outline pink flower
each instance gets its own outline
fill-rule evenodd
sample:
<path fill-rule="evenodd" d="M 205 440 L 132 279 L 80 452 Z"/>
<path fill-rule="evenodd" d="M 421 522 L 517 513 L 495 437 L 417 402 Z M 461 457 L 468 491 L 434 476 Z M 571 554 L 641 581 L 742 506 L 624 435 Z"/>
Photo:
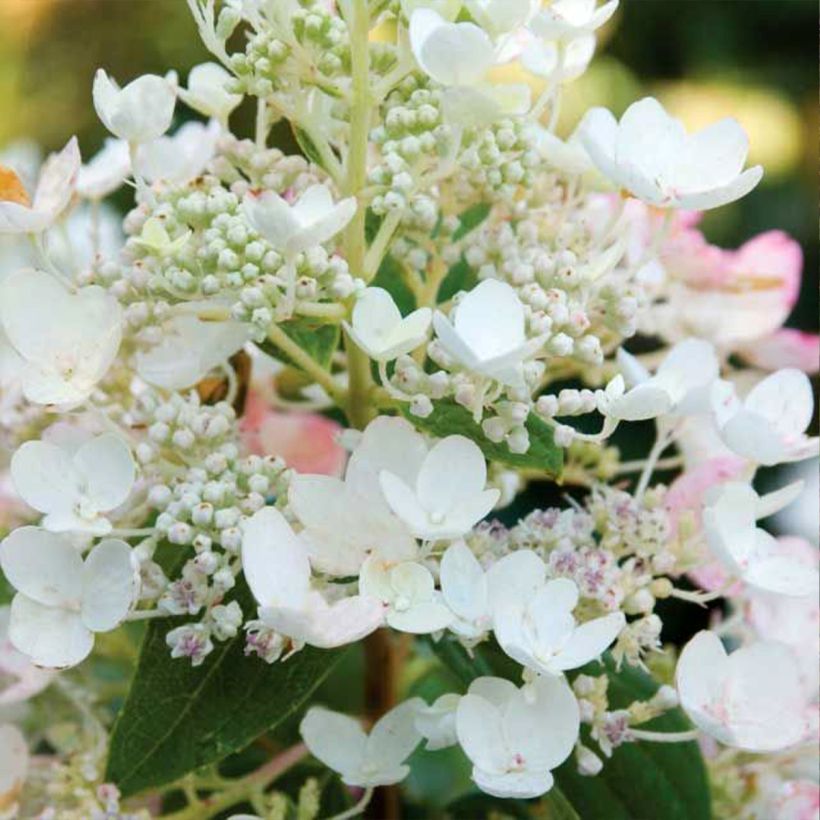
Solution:
<path fill-rule="evenodd" d="M 750 240 L 736 250 L 725 250 L 709 244 L 700 232 L 692 228 L 679 231 L 664 245 L 662 262 L 668 276 L 669 303 L 661 308 L 658 330 L 673 339 L 692 334 L 710 340 L 728 352 L 740 345 L 767 337 L 781 327 L 794 305 L 799 291 L 802 267 L 802 252 L 798 243 L 782 231 L 765 232 Z"/>
<path fill-rule="evenodd" d="M 339 476 L 343 471 L 346 459 L 346 451 L 335 440 L 342 429 L 337 423 L 318 414 L 275 411 L 267 404 L 260 393 L 252 389 L 248 394 L 245 413 L 240 424 L 241 437 L 247 451 L 260 455 L 270 455 L 282 457 L 288 466 L 300 473 L 320 474 Z"/>
<path fill-rule="evenodd" d="M 746 467 L 746 460 L 735 456 L 724 456 L 707 461 L 679 476 L 672 484 L 666 494 L 665 503 L 671 529 L 676 533 L 681 516 L 685 513 L 693 515 L 696 526 L 699 532 L 701 527 L 701 517 L 704 497 L 711 488 L 719 484 L 740 478 Z M 711 559 L 710 555 L 705 550 L 704 561 L 686 574 L 703 589 L 709 591 L 718 589 L 724 585 L 727 579 L 725 571 L 720 563 Z M 742 587 L 736 584 L 728 594 L 737 594 Z"/>
<path fill-rule="evenodd" d="M 757 367 L 771 371 L 790 367 L 799 369 L 808 374 L 814 374 L 820 371 L 820 336 L 790 328 L 781 328 L 772 334 L 741 347 L 737 351 L 745 361 Z"/>

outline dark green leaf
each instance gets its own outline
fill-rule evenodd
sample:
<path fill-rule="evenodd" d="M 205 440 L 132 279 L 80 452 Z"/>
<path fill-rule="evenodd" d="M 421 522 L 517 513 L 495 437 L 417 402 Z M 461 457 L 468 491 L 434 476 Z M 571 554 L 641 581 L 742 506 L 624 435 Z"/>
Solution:
<path fill-rule="evenodd" d="M 489 214 L 492 207 L 490 203 L 482 202 L 474 205 L 468 208 L 459 215 L 459 226 L 453 233 L 452 240 L 457 241 L 461 239 L 485 221 Z"/>
<path fill-rule="evenodd" d="M 480 447 L 488 459 L 516 468 L 527 468 L 539 470 L 553 476 L 559 476 L 563 467 L 563 450 L 555 443 L 552 428 L 532 413 L 528 417 L 525 425 L 530 437 L 530 447 L 526 454 L 513 454 L 504 442 L 496 444 L 487 439 L 479 424 L 475 422 L 469 410 L 451 400 L 434 401 L 434 411 L 426 418 L 419 418 L 411 414 L 408 406 L 402 405 L 402 412 L 417 427 L 438 437 L 459 434 L 471 439 Z"/>
<path fill-rule="evenodd" d="M 294 137 L 303 155 L 311 162 L 321 168 L 326 169 L 320 153 L 316 147 L 314 142 L 306 132 L 298 127 L 294 127 L 293 130 Z"/>
<path fill-rule="evenodd" d="M 441 284 L 438 292 L 437 300 L 440 304 L 453 298 L 458 292 L 471 290 L 478 283 L 478 278 L 475 271 L 462 256 L 449 270 Z"/>
<path fill-rule="evenodd" d="M 381 264 L 377 273 L 370 286 L 382 288 L 390 293 L 403 316 L 407 315 L 417 308 L 414 294 L 403 278 L 401 264 L 392 255 L 387 255 Z"/>
<path fill-rule="evenodd" d="M 244 656 L 245 636 L 241 631 L 234 639 L 218 644 L 200 667 L 192 667 L 186 659 L 172 659 L 165 640 L 168 630 L 180 624 L 176 618 L 150 622 L 129 693 L 112 734 L 106 779 L 116 784 L 125 795 L 173 782 L 185 774 L 241 750 L 266 731 L 274 728 L 298 711 L 343 655 L 343 650 L 324 651 L 308 647 L 286 661 L 269 665 L 256 656 Z M 236 597 L 246 613 L 253 611 L 253 601 L 241 578 Z"/>
<path fill-rule="evenodd" d="M 616 749 L 600 774 L 594 777 L 581 776 L 572 757 L 555 772 L 556 781 L 563 796 L 582 820 L 710 820 L 711 814 L 709 782 L 703 759 L 696 742 L 670 744 L 656 743 L 627 743 Z M 642 670 L 625 665 L 619 670 L 607 654 L 603 664 L 593 663 L 578 671 L 599 676 L 604 670 L 609 678 L 610 708 L 622 708 L 637 700 L 647 700 L 657 691 L 658 684 Z M 489 645 L 476 648 L 483 653 L 473 662 L 460 646 L 446 639 L 432 645 L 437 655 L 450 666 L 462 681 L 491 673 L 515 680 L 508 665 L 501 666 L 498 650 Z M 641 727 L 655 731 L 676 732 L 688 730 L 692 727 L 680 709 L 675 709 Z"/>
<path fill-rule="evenodd" d="M 340 326 L 335 324 L 324 324 L 308 319 L 301 318 L 287 321 L 279 326 L 287 335 L 326 370 L 330 369 L 333 355 L 338 348 L 340 337 Z M 258 345 L 264 352 L 288 364 L 298 367 L 287 355 L 268 339 Z"/>

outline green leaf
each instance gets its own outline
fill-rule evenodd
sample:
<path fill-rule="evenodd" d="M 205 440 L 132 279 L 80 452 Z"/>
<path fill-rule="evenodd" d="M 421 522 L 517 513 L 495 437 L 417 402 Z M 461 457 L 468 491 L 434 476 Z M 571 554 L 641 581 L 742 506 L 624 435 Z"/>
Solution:
<path fill-rule="evenodd" d="M 458 241 L 468 234 L 485 221 L 491 211 L 492 205 L 486 202 L 482 202 L 474 205 L 468 208 L 459 215 L 459 227 L 453 232 L 452 241 Z"/>
<path fill-rule="evenodd" d="M 709 781 L 697 742 L 669 744 L 659 743 L 627 743 L 616 749 L 598 776 L 590 777 L 580 775 L 572 757 L 555 771 L 556 782 L 563 797 L 582 820 L 711 820 Z M 445 639 L 431 645 L 434 651 L 465 684 L 470 680 L 489 673 L 515 680 L 516 675 L 492 644 L 477 647 L 475 661 L 454 641 Z M 624 665 L 619 671 L 609 655 L 605 655 L 603 664 L 592 663 L 578 671 L 599 676 L 604 670 L 609 678 L 610 708 L 624 708 L 635 700 L 647 700 L 658 690 L 658 684 L 642 670 Z M 675 709 L 640 727 L 656 731 L 677 732 L 691 729 L 691 725 L 680 709 Z M 555 818 L 573 817 L 558 813 Z"/>
<path fill-rule="evenodd" d="M 321 323 L 310 319 L 299 318 L 290 320 L 279 325 L 280 329 L 285 333 L 326 370 L 330 369 L 333 355 L 338 348 L 340 339 L 340 327 L 336 324 Z M 258 345 L 264 352 L 292 366 L 299 367 L 291 359 L 270 340 L 265 340 Z"/>
<path fill-rule="evenodd" d="M 416 303 L 415 296 L 403 277 L 401 265 L 393 256 L 387 255 L 382 262 L 375 277 L 370 283 L 370 287 L 379 287 L 389 292 L 403 316 L 407 315 L 416 309 Z"/>
<path fill-rule="evenodd" d="M 105 778 L 118 786 L 125 796 L 169 783 L 202 766 L 217 762 L 249 745 L 259 735 L 280 725 L 298 711 L 344 654 L 344 650 L 325 651 L 307 647 L 288 660 L 269 664 L 257 657 L 244 655 L 245 636 L 242 631 L 234 639 L 218 644 L 200 667 L 192 667 L 186 659 L 172 659 L 165 639 L 168 631 L 181 623 L 177 618 L 151 621 L 145 635 L 137 668 L 126 700 L 114 726 Z M 236 597 L 245 612 L 252 612 L 254 605 L 244 581 L 239 578 Z"/>
<path fill-rule="evenodd" d="M 407 405 L 401 405 L 402 413 L 417 427 L 438 437 L 459 434 L 471 439 L 480 447 L 488 459 L 516 468 L 526 468 L 540 470 L 552 476 L 559 476 L 563 467 L 564 450 L 555 443 L 552 428 L 531 412 L 525 425 L 530 437 L 530 447 L 526 454 L 513 454 L 504 442 L 495 443 L 486 438 L 479 424 L 475 422 L 469 410 L 451 400 L 434 401 L 434 411 L 426 418 L 420 418 L 411 414 Z"/>
<path fill-rule="evenodd" d="M 294 137 L 302 153 L 309 161 L 317 166 L 326 170 L 323 160 L 320 153 L 315 144 L 308 134 L 302 129 L 294 126 L 293 131 Z"/>
<path fill-rule="evenodd" d="M 442 303 L 452 299 L 458 292 L 471 290 L 478 283 L 478 278 L 475 271 L 462 256 L 458 262 L 451 266 L 447 274 L 440 285 L 437 297 L 437 302 Z"/>

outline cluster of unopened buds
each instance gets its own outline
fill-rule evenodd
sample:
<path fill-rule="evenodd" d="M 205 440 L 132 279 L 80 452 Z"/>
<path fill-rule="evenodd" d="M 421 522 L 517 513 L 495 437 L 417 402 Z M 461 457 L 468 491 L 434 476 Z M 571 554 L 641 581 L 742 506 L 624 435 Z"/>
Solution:
<path fill-rule="evenodd" d="M 731 252 L 711 247 L 697 228 L 699 213 L 746 196 L 762 177 L 760 166 L 744 170 L 748 139 L 732 118 L 691 135 L 651 97 L 635 102 L 618 121 L 604 108 L 590 110 L 567 141 L 555 136 L 562 87 L 583 73 L 595 50 L 595 33 L 618 5 L 584 0 L 425 0 L 274 3 L 188 0 L 204 42 L 216 61 L 195 67 L 184 88 L 174 75 L 137 77 L 122 88 L 100 68 L 93 82 L 93 105 L 112 138 L 85 164 L 75 138 L 45 161 L 30 195 L 22 170 L 0 165 L 0 417 L 15 499 L 0 562 L 14 596 L 0 623 L 0 705 L 31 699 L 73 674 L 65 671 L 110 648 L 110 634 L 132 620 L 162 626 L 173 663 L 207 667 L 218 644 L 238 639 L 257 664 L 286 664 L 306 646 L 328 651 L 391 630 L 470 656 L 487 650 L 515 666 L 516 676 L 484 674 L 429 704 L 415 696 L 381 715 L 367 735 L 357 719 L 313 705 L 302 718 L 300 733 L 311 754 L 363 793 L 404 780 L 414 748 L 461 747 L 480 791 L 503 798 L 538 798 L 553 789 L 555 769 L 572 756 L 582 775 L 598 775 L 619 745 L 708 739 L 714 782 L 726 783 L 752 767 L 717 750 L 811 755 L 817 733 L 818 550 L 796 538 L 774 538 L 757 522 L 801 499 L 802 481 L 759 494 L 756 470 L 817 457 L 819 440 L 809 437 L 818 339 L 783 327 L 798 292 L 801 258 L 796 242 L 774 230 Z M 37 817 L 119 817 L 119 793 L 94 770 L 83 789 L 54 786 L 70 764 L 53 764 L 51 790 L 37 792 L 28 742 L 12 724 L 0 727 L 0 810 L 18 804 Z M 607 683 L 621 668 L 661 670 L 664 600 L 705 603 L 726 599 L 725 620 L 691 638 L 652 695 L 615 707 Z M 507 527 L 495 519 L 528 483 L 560 478 L 587 493 L 564 507 L 530 511 Z M 817 784 L 783 776 L 775 755 L 743 798 L 768 817 L 811 817 L 767 812 L 788 788 L 818 801 Z M 620 460 L 609 441 L 621 424 L 650 421 L 657 429 L 653 446 L 638 463 Z M 228 119 L 246 94 L 259 104 L 254 139 L 233 136 Z M 304 157 L 268 147 L 270 127 L 281 116 L 290 121 Z M 135 204 L 122 223 L 100 203 L 124 184 L 134 185 Z M 680 706 L 695 727 L 678 733 L 640 726 Z M 205 117 L 170 134 L 178 100 Z M 515 66 L 521 83 L 496 82 L 494 68 Z M 247 32 L 245 51 L 228 51 L 235 29 Z M 630 345 L 638 331 L 657 344 Z M 350 430 L 329 420 L 340 410 Z"/>

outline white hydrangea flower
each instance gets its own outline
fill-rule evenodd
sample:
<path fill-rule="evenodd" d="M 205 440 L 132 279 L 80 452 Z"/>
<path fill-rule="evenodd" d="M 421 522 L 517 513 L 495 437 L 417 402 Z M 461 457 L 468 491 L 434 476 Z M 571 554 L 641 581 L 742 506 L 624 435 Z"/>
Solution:
<path fill-rule="evenodd" d="M 435 583 L 431 572 L 421 564 L 409 561 L 396 564 L 372 556 L 362 565 L 359 577 L 359 588 L 362 595 L 378 599 L 384 606 L 386 624 L 399 631 L 415 634 L 427 634 L 447 628 L 453 618 L 451 612 L 442 602 L 440 593 L 435 588 Z"/>
<path fill-rule="evenodd" d="M 147 182 L 152 183 L 161 180 L 167 183 L 183 183 L 198 177 L 215 154 L 221 128 L 217 120 L 213 119 L 206 124 L 198 122 L 188 122 L 171 136 L 163 136 L 140 145 L 137 154 L 137 169 Z"/>
<path fill-rule="evenodd" d="M 66 537 L 29 526 L 16 529 L 0 545 L 0 568 L 17 591 L 11 606 L 9 637 L 14 646 L 41 667 L 64 668 L 77 665 L 85 659 L 94 647 L 94 633 L 111 631 L 125 619 L 136 598 L 138 587 L 138 575 L 130 547 L 125 542 L 114 539 L 104 540 L 94 547 L 84 561 L 77 549 Z"/>
<path fill-rule="evenodd" d="M 47 273 L 31 269 L 24 269 L 5 277 L 0 285 L 0 320 L 10 343 L 25 363 L 21 375 L 23 392 L 28 400 L 40 404 L 70 405 L 79 403 L 86 399 L 108 370 L 118 352 L 122 330 L 122 311 L 115 297 L 99 286 L 86 286 L 72 293 Z"/>
<path fill-rule="evenodd" d="M 720 486 L 713 498 L 709 499 L 703 509 L 703 525 L 709 546 L 731 577 L 738 578 L 753 587 L 790 596 L 818 595 L 818 572 L 780 548 L 778 540 L 754 524 L 757 518 L 769 515 L 792 501 L 802 488 L 799 482 L 771 495 L 760 498 L 750 485 L 739 482 L 728 482 Z"/>
<path fill-rule="evenodd" d="M 733 452 L 760 464 L 769 466 L 785 462 L 798 461 L 817 456 L 820 451 L 820 438 L 806 436 L 805 432 L 811 422 L 814 406 L 813 391 L 806 373 L 787 367 L 759 381 L 742 401 L 737 396 L 735 388 L 730 382 L 722 381 L 713 387 L 712 404 L 721 439 Z"/>
<path fill-rule="evenodd" d="M 23 444 L 13 455 L 10 466 L 12 481 L 21 498 L 33 508 L 44 514 L 42 527 L 53 532 L 77 531 L 106 536 L 113 527 L 104 515 L 123 504 L 129 495 L 136 479 L 135 464 L 128 446 L 118 435 L 107 433 L 87 440 L 78 446 L 63 446 L 47 441 L 30 441 Z"/>
<path fill-rule="evenodd" d="M 160 76 L 148 74 L 138 77 L 122 88 L 102 69 L 97 69 L 93 84 L 93 100 L 95 109 L 101 121 L 112 134 L 130 143 L 144 143 L 162 136 L 171 125 L 176 101 L 176 91 L 171 82 Z"/>
<path fill-rule="evenodd" d="M 526 113 L 530 104 L 529 87 L 519 84 L 495 85 L 487 80 L 487 74 L 497 63 L 496 48 L 485 30 L 471 22 L 449 22 L 433 9 L 423 8 L 414 11 L 410 19 L 410 44 L 419 67 L 430 77 L 445 86 L 442 102 L 445 118 L 457 125 L 464 127 L 485 125 L 502 116 L 514 116 Z"/>
<path fill-rule="evenodd" d="M 242 203 L 242 209 L 249 224 L 275 248 L 288 258 L 329 240 L 346 227 L 356 211 L 356 200 L 352 196 L 334 203 L 330 190 L 324 185 L 317 184 L 310 187 L 291 205 L 273 191 L 247 194 Z"/>
<path fill-rule="evenodd" d="M 501 648 L 512 658 L 534 672 L 546 675 L 559 675 L 565 671 L 580 667 L 600 656 L 616 638 L 627 623 L 622 612 L 614 612 L 578 625 L 572 613 L 578 603 L 579 593 L 577 585 L 569 579 L 560 578 L 549 581 L 528 598 L 514 599 L 509 595 L 494 611 L 494 631 Z"/>
<path fill-rule="evenodd" d="M 593 161 L 601 172 L 614 183 L 650 205 L 695 210 L 706 210 L 730 203 L 748 194 L 760 181 L 763 171 L 760 165 L 742 171 L 748 151 L 748 138 L 736 119 L 726 118 L 693 135 L 688 135 L 680 121 L 670 116 L 655 98 L 644 98 L 628 107 L 619 124 L 608 110 L 594 107 L 585 116 L 581 126 L 582 140 Z"/>
<path fill-rule="evenodd" d="M 166 324 L 165 334 L 161 342 L 155 347 L 137 354 L 137 372 L 148 383 L 166 389 L 179 390 L 194 386 L 212 369 L 224 363 L 250 339 L 250 328 L 245 324 L 229 321 L 203 321 L 192 315 L 177 315 Z"/>
<path fill-rule="evenodd" d="M 807 701 L 801 682 L 799 665 L 786 645 L 775 642 L 759 642 L 739 649 L 728 655 L 719 638 L 713 632 L 701 631 L 690 640 L 681 653 L 676 670 L 677 685 L 681 706 L 700 729 L 724 744 L 753 752 L 770 752 L 788 748 L 807 738 Z"/>
<path fill-rule="evenodd" d="M 232 112 L 242 102 L 242 95 L 228 92 L 226 86 L 233 76 L 218 63 L 206 62 L 193 67 L 189 72 L 187 89 L 181 87 L 177 89 L 178 96 L 190 107 L 204 115 L 215 119 L 224 126 Z"/>
<path fill-rule="evenodd" d="M 719 363 L 713 347 L 710 343 L 695 339 L 687 339 L 675 345 L 666 356 L 654 376 L 650 375 L 637 359 L 622 349 L 618 353 L 618 362 L 632 387 L 627 391 L 623 374 L 611 381 L 599 403 L 600 412 L 611 419 L 635 421 L 664 416 L 685 416 L 708 411 L 710 391 L 719 374 Z"/>
<path fill-rule="evenodd" d="M 596 0 L 553 0 L 530 21 L 530 29 L 539 36 L 548 40 L 572 40 L 589 34 L 604 25 L 613 15 L 619 4 L 619 0 L 609 0 L 599 7 Z"/>
<path fill-rule="evenodd" d="M 2 724 L 0 728 L 0 810 L 4 817 L 12 818 L 17 817 L 17 804 L 28 774 L 30 759 L 28 748 L 25 738 L 18 728 L 11 724 Z"/>
<path fill-rule="evenodd" d="M 310 708 L 300 724 L 300 734 L 311 753 L 329 768 L 341 775 L 343 782 L 350 786 L 375 787 L 398 783 L 406 777 L 410 770 L 405 762 L 420 742 L 421 736 L 415 726 L 416 713 L 425 705 L 419 697 L 404 702 L 392 709 L 376 722 L 369 734 L 365 733 L 358 721 L 350 717 L 318 706 Z"/>
<path fill-rule="evenodd" d="M 514 289 L 507 283 L 491 279 L 482 282 L 460 299 L 450 320 L 440 312 L 435 313 L 433 321 L 439 343 L 448 355 L 469 371 L 514 387 L 523 387 L 522 364 L 541 348 L 546 338 L 540 337 L 528 340 L 526 336 L 524 307 Z"/>
<path fill-rule="evenodd" d="M 348 462 L 344 481 L 324 475 L 295 475 L 289 487 L 289 505 L 305 529 L 298 535 L 314 567 L 321 572 L 337 576 L 356 576 L 365 559 L 372 554 L 391 561 L 413 560 L 417 554 L 417 544 L 407 527 L 390 509 L 383 495 L 379 482 L 379 474 L 385 470 L 413 483 L 428 450 L 424 439 L 405 419 L 379 416 L 368 425 Z"/>
<path fill-rule="evenodd" d="M 461 696 L 454 693 L 447 693 L 437 698 L 433 704 L 420 707 L 416 715 L 415 726 L 419 733 L 426 741 L 425 750 L 434 751 L 455 745 L 458 741 L 456 729 L 456 713 Z"/>
<path fill-rule="evenodd" d="M 496 678 L 480 678 L 472 683 L 468 692 L 459 702 L 456 721 L 458 742 L 473 764 L 472 779 L 483 792 L 502 798 L 528 798 L 537 797 L 549 791 L 554 783 L 552 771 L 570 756 L 579 734 L 580 718 L 578 703 L 564 677 L 544 676 L 520 690 L 507 680 Z"/>
<path fill-rule="evenodd" d="M 352 312 L 352 325 L 344 322 L 344 327 L 355 343 L 374 361 L 387 362 L 409 353 L 425 341 L 431 324 L 432 314 L 430 308 L 420 308 L 403 318 L 390 293 L 379 287 L 368 287 L 359 296 Z"/>
<path fill-rule="evenodd" d="M 52 226 L 68 206 L 74 193 L 81 164 L 81 157 L 76 137 L 72 137 L 61 151 L 50 156 L 42 166 L 33 198 L 31 203 L 15 201 L 0 201 L 0 234 L 38 234 Z"/>
<path fill-rule="evenodd" d="M 380 482 L 384 496 L 393 511 L 408 527 L 412 534 L 419 538 L 432 540 L 461 537 L 492 510 L 501 495 L 498 489 L 486 489 L 487 475 L 486 464 L 483 453 L 472 440 L 456 435 L 447 437 L 436 443 L 425 457 L 412 484 L 408 484 L 404 478 L 387 470 L 381 471 Z"/>
<path fill-rule="evenodd" d="M 128 145 L 124 140 L 107 138 L 101 150 L 87 163 L 80 168 L 77 178 L 76 189 L 78 194 L 83 197 L 94 200 L 99 200 L 107 196 L 120 188 L 130 174 L 131 166 Z"/>
<path fill-rule="evenodd" d="M 242 564 L 246 581 L 259 606 L 259 618 L 267 626 L 298 644 L 306 644 L 323 648 L 330 648 L 357 641 L 377 629 L 383 623 L 383 610 L 379 601 L 366 594 L 344 598 L 330 603 L 321 592 L 313 588 L 309 559 L 302 545 L 281 513 L 272 507 L 265 507 L 254 514 L 244 525 L 242 543 Z"/>

